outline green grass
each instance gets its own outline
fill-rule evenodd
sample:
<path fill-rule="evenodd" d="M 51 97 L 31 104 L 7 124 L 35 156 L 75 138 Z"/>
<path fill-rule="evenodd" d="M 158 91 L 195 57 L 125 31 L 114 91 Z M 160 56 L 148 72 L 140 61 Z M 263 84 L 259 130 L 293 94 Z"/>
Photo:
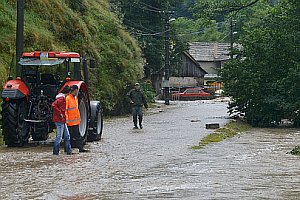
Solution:
<path fill-rule="evenodd" d="M 4 144 L 2 132 L 2 128 L 0 131 L 0 146 Z"/>
<path fill-rule="evenodd" d="M 299 155 L 300 157 L 300 144 L 299 146 L 295 146 L 290 152 L 290 154 L 295 155 Z"/>
<path fill-rule="evenodd" d="M 2 132 L 2 118 L 1 114 L 2 108 L 0 105 L 0 146 L 4 144 Z M 1 105 L 1 100 L 0 103 Z"/>
<path fill-rule="evenodd" d="M 239 133 L 244 132 L 250 129 L 251 127 L 247 124 L 241 121 L 233 121 L 231 122 L 230 122 L 223 128 L 216 129 L 214 133 L 208 135 L 201 140 L 197 146 L 193 146 L 192 149 L 201 149 L 208 145 L 212 143 L 220 142 L 226 139 L 231 138 L 238 134 Z"/>

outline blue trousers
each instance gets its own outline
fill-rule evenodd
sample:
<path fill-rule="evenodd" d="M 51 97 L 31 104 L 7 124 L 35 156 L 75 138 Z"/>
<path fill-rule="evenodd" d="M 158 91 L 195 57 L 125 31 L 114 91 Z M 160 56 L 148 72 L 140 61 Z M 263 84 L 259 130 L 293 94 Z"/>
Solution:
<path fill-rule="evenodd" d="M 62 141 L 62 136 L 64 136 L 65 149 L 67 153 L 67 154 L 71 154 L 72 152 L 70 141 L 70 135 L 66 124 L 64 123 L 59 122 L 55 122 L 56 128 L 56 137 L 54 142 L 53 153 L 54 155 L 58 155 L 59 153 L 60 145 L 61 139 Z"/>
<path fill-rule="evenodd" d="M 142 106 L 134 106 L 132 109 L 133 121 L 135 128 L 137 125 L 137 119 L 139 119 L 139 124 L 141 127 L 143 118 Z"/>

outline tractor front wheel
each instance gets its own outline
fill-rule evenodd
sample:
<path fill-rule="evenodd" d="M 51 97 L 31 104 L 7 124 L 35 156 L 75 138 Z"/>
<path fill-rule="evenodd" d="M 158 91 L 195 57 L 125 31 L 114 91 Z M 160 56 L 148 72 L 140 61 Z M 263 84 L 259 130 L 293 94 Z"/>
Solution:
<path fill-rule="evenodd" d="M 18 147 L 23 146 L 28 143 L 29 135 L 29 127 L 27 123 L 26 123 L 24 119 L 26 119 L 28 112 L 28 106 L 24 98 L 23 100 L 19 100 L 3 101 L 2 106 L 2 126 L 5 144 L 9 147 Z"/>
<path fill-rule="evenodd" d="M 80 115 L 80 120 L 79 131 L 82 138 L 85 143 L 87 138 L 88 120 L 88 100 L 87 96 L 85 92 L 80 90 L 79 92 L 78 99 L 78 104 Z"/>
<path fill-rule="evenodd" d="M 91 104 L 91 115 L 90 124 L 89 128 L 88 141 L 99 141 L 101 138 L 103 127 L 103 111 L 100 102 L 94 101 L 92 101 Z"/>

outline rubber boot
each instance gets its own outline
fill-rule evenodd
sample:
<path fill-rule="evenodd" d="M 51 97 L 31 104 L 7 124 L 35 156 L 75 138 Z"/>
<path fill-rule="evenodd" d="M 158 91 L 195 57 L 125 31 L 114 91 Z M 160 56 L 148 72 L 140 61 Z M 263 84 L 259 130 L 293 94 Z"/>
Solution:
<path fill-rule="evenodd" d="M 139 126 L 141 130 L 143 128 L 142 123 L 143 118 L 141 117 L 139 117 Z"/>
<path fill-rule="evenodd" d="M 134 129 L 138 129 L 137 122 L 137 117 L 133 116 L 135 117 L 133 117 Z"/>

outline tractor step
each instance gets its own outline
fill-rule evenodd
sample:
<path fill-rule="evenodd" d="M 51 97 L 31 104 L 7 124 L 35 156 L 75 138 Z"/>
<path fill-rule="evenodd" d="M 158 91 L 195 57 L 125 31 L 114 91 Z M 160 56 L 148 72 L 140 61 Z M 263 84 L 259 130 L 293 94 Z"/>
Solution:
<path fill-rule="evenodd" d="M 42 123 L 47 121 L 45 120 L 30 120 L 24 119 L 25 122 L 38 123 Z"/>

